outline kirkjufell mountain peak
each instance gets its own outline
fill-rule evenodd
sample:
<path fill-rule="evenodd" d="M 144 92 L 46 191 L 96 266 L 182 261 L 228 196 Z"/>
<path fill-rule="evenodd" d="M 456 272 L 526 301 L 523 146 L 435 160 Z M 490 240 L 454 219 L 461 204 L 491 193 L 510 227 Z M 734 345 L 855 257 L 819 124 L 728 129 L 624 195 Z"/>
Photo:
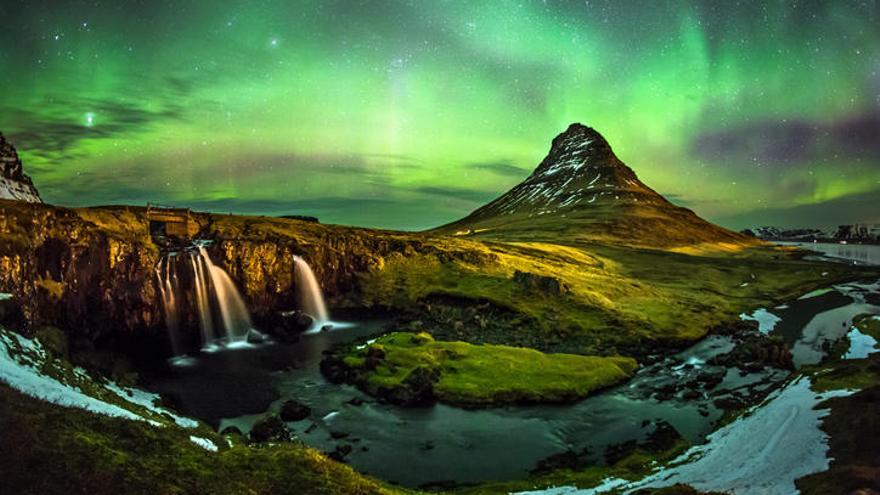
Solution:
<path fill-rule="evenodd" d="M 732 243 L 741 244 L 753 242 L 743 236 L 703 220 L 690 210 L 673 204 L 639 180 L 635 172 L 616 156 L 607 140 L 594 128 L 578 123 L 574 123 L 553 139 L 549 152 L 529 177 L 498 198 L 458 221 L 439 227 L 436 232 L 510 240 L 559 240 L 560 235 L 569 240 L 607 242 L 650 247 L 670 247 L 709 243 Z"/>

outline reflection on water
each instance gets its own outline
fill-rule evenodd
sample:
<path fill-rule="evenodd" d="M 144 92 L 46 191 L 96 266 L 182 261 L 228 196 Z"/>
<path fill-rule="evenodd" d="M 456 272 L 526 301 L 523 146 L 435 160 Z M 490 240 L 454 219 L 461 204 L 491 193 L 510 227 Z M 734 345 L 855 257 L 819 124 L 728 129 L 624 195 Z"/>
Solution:
<path fill-rule="evenodd" d="M 802 247 L 802 248 L 822 253 L 826 257 L 849 260 L 859 264 L 880 265 L 880 245 L 852 244 L 797 242 L 776 242 L 776 244 Z"/>

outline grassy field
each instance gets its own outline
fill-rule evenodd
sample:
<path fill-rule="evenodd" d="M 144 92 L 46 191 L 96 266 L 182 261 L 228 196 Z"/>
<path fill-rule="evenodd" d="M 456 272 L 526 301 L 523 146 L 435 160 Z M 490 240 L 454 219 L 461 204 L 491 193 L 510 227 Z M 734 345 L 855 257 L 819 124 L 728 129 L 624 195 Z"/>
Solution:
<path fill-rule="evenodd" d="M 564 402 L 580 399 L 594 391 L 614 384 L 631 377 L 637 367 L 635 360 L 621 357 L 601 357 L 564 354 L 546 354 L 530 349 L 491 345 L 473 345 L 462 342 L 435 341 L 429 334 L 394 333 L 383 336 L 368 346 L 352 349 L 343 359 L 346 366 L 353 370 L 358 377 L 354 380 L 368 393 L 385 397 L 398 397 L 397 389 L 418 386 L 431 386 L 425 392 L 442 402 L 464 406 L 482 406 L 512 403 Z M 414 383 L 413 376 L 422 377 Z"/>

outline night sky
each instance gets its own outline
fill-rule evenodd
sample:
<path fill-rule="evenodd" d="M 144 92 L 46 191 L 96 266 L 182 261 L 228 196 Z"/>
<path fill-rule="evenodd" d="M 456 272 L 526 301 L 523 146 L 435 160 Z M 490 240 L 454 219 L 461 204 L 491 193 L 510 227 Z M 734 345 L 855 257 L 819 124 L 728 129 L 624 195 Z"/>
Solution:
<path fill-rule="evenodd" d="M 573 121 L 596 127 L 647 185 L 709 219 L 737 228 L 756 224 L 823 225 L 880 219 L 880 1 L 790 1 L 786 2 L 678 1 L 285 1 L 0 1 L 0 130 L 14 142 L 45 201 L 65 205 L 162 203 L 222 212 L 315 215 L 325 222 L 405 229 L 428 228 L 460 217 L 524 179 L 548 151 L 551 139 Z"/>

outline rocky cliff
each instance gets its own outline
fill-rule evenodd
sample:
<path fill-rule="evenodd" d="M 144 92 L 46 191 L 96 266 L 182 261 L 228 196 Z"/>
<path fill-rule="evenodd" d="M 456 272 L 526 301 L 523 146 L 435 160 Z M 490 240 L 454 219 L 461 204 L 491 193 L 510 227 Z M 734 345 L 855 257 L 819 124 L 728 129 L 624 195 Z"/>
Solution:
<path fill-rule="evenodd" d="M 14 147 L 6 139 L 0 132 L 0 199 L 5 199 L 16 200 L 35 203 L 41 203 L 42 201 L 30 177 L 24 174 L 22 163 Z"/>
<path fill-rule="evenodd" d="M 144 208 L 126 207 L 72 209 L 0 200 L 0 292 L 11 293 L 22 309 L 30 327 L 47 324 L 63 328 L 73 335 L 93 341 L 108 337 L 151 336 L 164 338 L 164 324 L 155 269 L 169 248 L 156 246 L 149 234 L 149 223 Z M 452 246 L 438 247 L 428 236 L 323 225 L 296 220 L 197 214 L 201 239 L 208 241 L 207 250 L 212 260 L 227 271 L 240 289 L 257 323 L 269 323 L 279 311 L 297 308 L 293 256 L 303 257 L 313 268 L 332 307 L 361 306 L 360 280 L 362 274 L 381 269 L 389 259 L 427 253 L 445 260 L 459 259 L 476 262 L 489 257 L 478 250 Z M 181 303 L 192 332 L 196 324 L 191 291 Z M 188 263 L 177 263 L 184 289 L 192 283 Z"/>

